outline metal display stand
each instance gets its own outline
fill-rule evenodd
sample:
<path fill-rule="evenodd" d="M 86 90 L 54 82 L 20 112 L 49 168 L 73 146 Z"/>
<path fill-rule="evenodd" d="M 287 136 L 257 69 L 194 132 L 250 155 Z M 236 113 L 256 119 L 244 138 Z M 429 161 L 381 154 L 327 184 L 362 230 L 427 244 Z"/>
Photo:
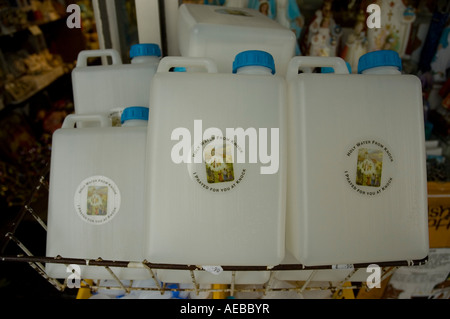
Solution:
<path fill-rule="evenodd" d="M 334 265 L 309 267 L 299 264 L 282 264 L 275 266 L 221 266 L 224 271 L 230 271 L 232 275 L 232 284 L 220 285 L 211 285 L 212 288 L 202 288 L 196 280 L 194 271 L 205 271 L 201 266 L 173 264 L 155 264 L 146 260 L 140 261 L 105 260 L 101 258 L 93 259 L 73 258 L 62 256 L 47 257 L 35 256 L 21 241 L 15 234 L 24 218 L 29 214 L 47 232 L 47 226 L 44 221 L 33 209 L 33 200 L 38 193 L 42 196 L 48 196 L 49 187 L 48 181 L 50 166 L 48 165 L 40 177 L 36 187 L 32 190 L 29 202 L 23 206 L 17 217 L 10 225 L 3 239 L 0 261 L 5 262 L 22 262 L 27 263 L 60 292 L 72 287 L 68 279 L 63 280 L 52 278 L 45 273 L 45 263 L 53 263 L 69 265 L 79 265 L 97 267 L 104 267 L 116 281 L 117 285 L 103 286 L 100 282 L 82 278 L 80 280 L 82 288 L 89 289 L 93 294 L 100 289 L 120 289 L 128 293 L 134 290 L 159 291 L 163 294 L 169 291 L 179 291 L 200 293 L 204 292 L 219 293 L 226 293 L 233 297 L 237 292 L 256 292 L 265 295 L 270 292 L 280 292 L 293 291 L 301 294 L 306 291 L 319 290 L 329 290 L 337 296 L 347 289 L 369 289 L 365 282 L 353 282 L 352 277 L 359 269 L 366 268 L 373 263 L 356 264 L 350 265 L 351 272 L 341 282 L 330 282 L 326 285 L 317 285 L 314 276 L 319 270 L 336 269 Z M 146 268 L 157 286 L 152 288 L 135 287 L 131 285 L 125 285 L 115 274 L 111 267 L 128 268 Z M 159 281 L 154 271 L 158 269 L 186 270 L 190 272 L 192 281 L 192 288 L 172 288 Z M 239 285 L 235 283 L 235 277 L 236 271 L 270 271 L 270 278 L 265 284 L 249 289 L 247 285 Z M 312 271 L 307 280 L 302 282 L 288 282 L 293 284 L 291 288 L 278 288 L 273 285 L 275 272 L 291 270 Z M 427 262 L 428 258 L 420 260 L 381 262 L 375 263 L 382 268 L 381 281 L 391 276 L 398 267 L 423 265 Z M 20 248 L 21 253 L 14 256 L 2 255 L 7 246 L 13 244 Z"/>

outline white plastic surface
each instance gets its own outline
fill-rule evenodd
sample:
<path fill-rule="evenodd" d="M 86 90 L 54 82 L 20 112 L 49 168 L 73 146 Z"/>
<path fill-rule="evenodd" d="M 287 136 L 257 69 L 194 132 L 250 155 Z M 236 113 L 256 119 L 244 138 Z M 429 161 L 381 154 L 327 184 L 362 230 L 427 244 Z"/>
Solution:
<path fill-rule="evenodd" d="M 362 73 L 363 74 L 384 74 L 399 75 L 401 74 L 401 70 L 400 72 L 397 67 L 391 66 L 378 66 L 380 67 L 376 67 L 364 70 Z"/>
<path fill-rule="evenodd" d="M 113 109 L 123 109 L 130 106 L 140 106 L 149 107 L 149 89 L 151 81 L 157 69 L 159 60 L 154 58 L 147 59 L 150 62 L 123 64 L 117 51 L 112 49 L 106 50 L 95 50 L 81 51 L 78 56 L 77 65 L 72 72 L 72 81 L 74 100 L 74 108 L 76 114 L 110 114 Z M 112 56 L 113 65 L 101 65 L 87 66 L 87 57 Z M 143 61 L 142 57 L 138 57 Z"/>
<path fill-rule="evenodd" d="M 295 57 L 290 60 L 286 74 L 286 79 L 289 81 L 294 79 L 298 76 L 299 70 L 300 70 L 306 73 L 312 73 L 312 70 L 316 67 L 328 67 L 333 68 L 336 74 L 349 74 L 348 68 L 344 60 L 340 58 L 328 57 L 318 57 L 312 56 L 310 57 Z"/>
<path fill-rule="evenodd" d="M 300 263 L 308 266 L 380 262 L 419 259 L 426 257 L 428 250 L 427 200 L 424 126 L 421 84 L 417 77 L 410 75 L 364 75 L 303 73 L 290 78 L 288 82 L 289 116 L 289 151 L 286 242 L 287 248 Z M 356 179 L 357 167 L 368 163 L 361 178 Z M 301 60 L 308 60 L 308 57 L 295 57 L 292 66 L 297 68 Z"/>
<path fill-rule="evenodd" d="M 206 271 L 194 271 L 195 282 L 199 284 L 231 284 L 233 279 L 231 271 L 225 271 L 219 274 L 213 274 Z M 192 283 L 191 271 L 182 270 L 162 269 L 158 269 L 156 272 L 159 280 L 168 283 Z M 266 271 L 236 271 L 234 284 L 264 284 L 269 280 L 270 272 Z"/>
<path fill-rule="evenodd" d="M 152 114 L 149 118 L 147 172 L 148 188 L 146 192 L 149 215 L 149 247 L 148 260 L 157 263 L 208 265 L 277 265 L 284 256 L 286 150 L 285 145 L 286 122 L 285 83 L 284 78 L 275 75 L 260 75 L 176 72 L 158 72 L 152 81 L 151 95 Z M 234 180 L 212 183 L 207 182 L 205 161 L 198 164 L 174 163 L 171 151 L 185 138 L 177 136 L 178 127 L 191 134 L 191 140 L 186 139 L 186 145 L 196 148 L 214 133 L 207 128 L 217 128 L 226 136 L 226 128 L 258 129 L 268 128 L 269 151 L 276 136 L 272 135 L 271 128 L 279 128 L 279 167 L 275 174 L 260 174 L 261 167 L 267 167 L 272 164 L 249 163 L 248 158 L 245 163 L 233 162 Z M 176 58 L 175 62 L 189 68 L 191 60 L 198 66 L 197 59 L 185 58 L 183 62 Z M 202 128 L 193 129 L 195 120 L 201 120 Z M 237 144 L 250 150 L 249 141 L 242 145 L 239 140 Z M 171 57 L 162 59 L 161 66 L 171 61 Z M 184 158 L 192 155 L 189 150 L 184 153 Z M 205 58 L 205 65 L 211 61 Z M 200 177 L 197 181 L 194 172 Z"/>
<path fill-rule="evenodd" d="M 75 122 L 90 120 L 98 120 L 100 116 L 70 115 L 64 123 L 64 127 L 56 131 L 53 135 L 48 214 L 47 248 L 46 255 L 50 257 L 61 256 L 67 258 L 73 258 L 114 260 L 142 262 L 145 258 L 144 240 L 147 228 L 144 222 L 144 171 L 147 127 L 103 127 L 73 128 Z M 113 272 L 121 279 L 147 279 L 152 277 L 146 268 L 136 269 L 118 268 L 112 267 Z M 92 279 L 114 279 L 104 267 L 81 266 L 81 277 Z M 46 273 L 52 278 L 67 278 L 72 274 L 67 272 L 65 264 L 46 264 Z M 95 210 L 88 208 L 88 202 L 94 206 L 98 197 L 94 192 L 100 196 L 103 210 L 107 214 L 92 216 Z M 102 180 L 101 184 L 95 181 L 97 177 Z"/>
<path fill-rule="evenodd" d="M 147 126 L 148 121 L 144 120 L 134 119 L 132 120 L 128 120 L 121 124 L 123 125 L 120 126 L 124 127 L 128 127 L 143 126 Z"/>
<path fill-rule="evenodd" d="M 88 65 L 88 59 L 90 58 L 101 57 L 110 57 L 113 65 L 120 65 L 122 64 L 122 60 L 120 55 L 118 51 L 113 49 L 104 49 L 102 50 L 84 50 L 79 52 L 81 53 L 78 54 L 76 67 L 87 67 Z"/>
<path fill-rule="evenodd" d="M 62 126 L 62 128 L 74 128 L 75 125 L 79 125 L 83 123 L 84 122 L 90 122 L 98 124 L 101 127 L 110 127 L 112 124 L 109 118 L 104 115 L 100 114 L 78 115 L 73 114 L 69 114 L 64 120 Z"/>
<path fill-rule="evenodd" d="M 255 66 L 251 65 L 253 66 L 247 66 L 241 67 L 236 70 L 236 74 L 253 74 L 266 75 L 270 75 L 271 73 L 271 69 L 264 66 Z"/>
<path fill-rule="evenodd" d="M 277 74 L 285 74 L 289 62 L 295 53 L 296 36 L 293 32 L 256 10 L 247 8 L 230 8 L 219 6 L 188 4 L 184 4 L 179 7 L 178 22 L 178 38 L 181 55 L 188 57 L 205 57 L 212 58 L 217 64 L 219 71 L 232 73 L 232 65 L 235 55 L 242 51 L 249 50 L 261 50 L 269 52 L 274 57 Z"/>

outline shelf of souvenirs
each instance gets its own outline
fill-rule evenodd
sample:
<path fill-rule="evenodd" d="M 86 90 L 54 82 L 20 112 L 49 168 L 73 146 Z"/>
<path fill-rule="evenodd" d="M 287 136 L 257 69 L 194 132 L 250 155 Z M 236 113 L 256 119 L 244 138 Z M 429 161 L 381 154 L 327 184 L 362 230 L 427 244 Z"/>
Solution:
<path fill-rule="evenodd" d="M 11 36 L 20 31 L 25 30 L 34 26 L 39 26 L 66 18 L 65 9 L 55 2 L 46 0 L 42 2 L 31 1 L 31 5 L 25 5 L 21 3 L 16 7 L 8 6 L 0 6 L 0 36 L 10 35 Z M 54 7 L 56 3 L 58 7 Z"/>
<path fill-rule="evenodd" d="M 0 109 L 10 106 L 18 105 L 25 102 L 36 94 L 49 86 L 64 75 L 71 73 L 74 64 L 60 63 L 35 74 L 25 74 L 17 78 L 6 80 L 3 85 L 3 99 L 0 94 Z"/>
<path fill-rule="evenodd" d="M 20 78 L 5 84 L 5 90 L 9 93 L 12 98 L 8 104 L 14 105 L 22 103 L 52 83 L 64 74 L 63 66 L 59 66 L 54 68 L 53 68 L 44 73 L 37 75 L 25 75 Z"/>
<path fill-rule="evenodd" d="M 33 29 L 34 28 L 42 26 L 52 22 L 55 22 L 66 18 L 64 17 L 59 17 L 56 19 L 47 21 L 43 21 L 25 24 L 20 26 L 7 28 L 2 25 L 0 25 L 0 37 L 5 36 L 13 36 L 18 32 L 26 30 L 31 30 L 29 31 L 34 32 Z"/>

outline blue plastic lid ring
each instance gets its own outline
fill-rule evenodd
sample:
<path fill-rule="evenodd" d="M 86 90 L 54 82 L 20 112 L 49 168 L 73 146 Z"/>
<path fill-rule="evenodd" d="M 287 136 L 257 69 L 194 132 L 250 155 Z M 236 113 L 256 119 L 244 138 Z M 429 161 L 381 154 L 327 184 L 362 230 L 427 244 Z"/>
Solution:
<path fill-rule="evenodd" d="M 249 51 L 244 51 L 236 55 L 235 59 L 233 63 L 233 73 L 236 73 L 239 68 L 247 66 L 261 66 L 266 67 L 270 69 L 272 74 L 275 74 L 275 65 L 273 57 L 270 53 L 264 51 L 254 50 L 247 50 Z"/>
<path fill-rule="evenodd" d="M 149 115 L 149 107 L 133 106 L 132 107 L 128 107 L 123 110 L 121 117 L 121 121 L 122 125 L 125 121 L 132 120 L 144 120 L 148 121 Z"/>
<path fill-rule="evenodd" d="M 144 43 L 140 44 L 136 44 L 131 47 L 130 52 L 130 58 L 132 58 L 140 56 L 155 56 L 159 57 L 161 56 L 161 52 L 160 48 L 158 44 L 150 43 Z"/>
<path fill-rule="evenodd" d="M 396 51 L 390 50 L 380 50 L 378 51 L 374 51 L 367 53 L 360 57 L 358 64 L 358 73 L 362 73 L 364 71 L 372 68 L 379 67 L 388 66 L 397 67 L 400 72 L 402 69 L 402 63 L 401 59 L 399 55 Z"/>

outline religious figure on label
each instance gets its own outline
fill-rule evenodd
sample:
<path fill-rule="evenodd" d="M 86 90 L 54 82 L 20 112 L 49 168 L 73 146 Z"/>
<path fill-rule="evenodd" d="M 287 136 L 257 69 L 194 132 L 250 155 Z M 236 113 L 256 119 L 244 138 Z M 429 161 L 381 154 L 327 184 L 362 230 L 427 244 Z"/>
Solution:
<path fill-rule="evenodd" d="M 205 164 L 207 179 L 208 183 L 219 183 L 233 181 L 234 179 L 233 157 L 232 156 L 233 149 L 231 144 L 218 145 L 213 142 L 207 145 L 204 150 L 204 154 Z"/>
<path fill-rule="evenodd" d="M 382 164 L 383 158 L 383 151 L 376 149 L 360 148 L 358 151 L 357 167 L 356 182 L 357 185 L 366 186 L 379 187 L 381 183 Z"/>

